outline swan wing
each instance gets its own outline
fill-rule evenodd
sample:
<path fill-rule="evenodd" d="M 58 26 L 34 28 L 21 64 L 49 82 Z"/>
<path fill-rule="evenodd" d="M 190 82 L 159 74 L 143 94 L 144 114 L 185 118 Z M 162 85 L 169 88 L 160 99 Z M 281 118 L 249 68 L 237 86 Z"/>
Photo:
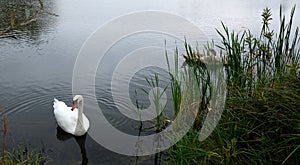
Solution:
<path fill-rule="evenodd" d="M 67 108 L 67 105 L 62 101 L 57 100 L 59 99 L 54 98 L 53 106 L 54 110 L 56 109 L 60 109 Z"/>
<path fill-rule="evenodd" d="M 66 132 L 73 134 L 75 130 L 76 125 L 78 116 L 78 110 L 77 108 L 72 111 L 71 108 L 72 107 L 67 107 L 67 105 L 63 102 L 56 99 L 54 99 L 53 107 L 54 109 L 54 115 L 58 125 Z"/>

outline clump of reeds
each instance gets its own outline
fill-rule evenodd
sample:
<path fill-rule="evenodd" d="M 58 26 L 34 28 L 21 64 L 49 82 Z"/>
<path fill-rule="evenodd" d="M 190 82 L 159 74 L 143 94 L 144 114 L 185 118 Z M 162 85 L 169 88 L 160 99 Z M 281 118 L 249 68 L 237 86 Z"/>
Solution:
<path fill-rule="evenodd" d="M 290 18 L 287 22 L 280 9 L 280 27 L 277 35 L 269 26 L 271 19 L 271 10 L 268 8 L 264 9 L 262 16 L 262 29 L 260 35 L 256 38 L 249 29 L 240 33 L 230 32 L 228 28 L 222 23 L 224 33 L 217 29 L 223 43 L 218 46 L 224 54 L 220 53 L 226 73 L 227 87 L 229 91 L 227 97 L 225 109 L 220 122 L 211 135 L 204 141 L 200 142 L 198 139 L 200 124 L 193 127 L 188 134 L 169 150 L 170 160 L 171 164 L 299 164 L 300 138 L 300 66 L 300 39 L 298 26 L 294 32 L 292 29 L 292 23 L 295 7 L 292 7 Z M 195 68 L 196 73 L 205 73 L 205 62 L 198 57 L 205 57 L 186 44 L 188 63 L 190 66 Z M 209 100 L 209 96 L 210 84 L 207 84 L 208 88 L 203 87 L 209 78 L 208 74 L 201 74 L 198 78 L 201 85 L 202 94 L 208 91 L 207 98 Z"/>
<path fill-rule="evenodd" d="M 3 125 L 2 129 L 3 131 L 3 137 L 2 148 L 1 153 L 2 151 L 1 158 L 1 164 L 4 165 L 17 165 L 15 164 L 22 165 L 38 165 L 45 164 L 46 160 L 46 158 L 43 152 L 44 151 L 37 152 L 33 151 L 29 151 L 29 150 L 26 146 L 24 147 L 16 147 L 10 152 L 6 150 L 7 140 L 8 123 L 8 119 L 6 115 L 4 113 L 3 117 L 3 121 L 2 119 Z"/>
<path fill-rule="evenodd" d="M 16 148 L 11 152 L 6 152 L 6 156 L 4 159 L 4 164 L 7 165 L 17 165 L 15 164 L 22 165 L 41 165 L 46 163 L 46 159 L 43 153 L 42 152 L 28 151 L 30 150 L 26 147 L 19 147 L 21 148 Z"/>
<path fill-rule="evenodd" d="M 227 84 L 229 85 L 238 87 L 250 93 L 253 92 L 254 85 L 269 83 L 273 83 L 276 79 L 276 77 L 286 73 L 299 74 L 300 50 L 300 43 L 299 28 L 297 27 L 293 34 L 292 28 L 293 18 L 295 9 L 295 5 L 291 11 L 290 18 L 286 24 L 285 16 L 282 15 L 282 11 L 280 7 L 280 25 L 279 32 L 276 36 L 274 30 L 271 30 L 269 26 L 272 19 L 271 14 L 271 10 L 268 8 L 264 9 L 262 16 L 262 29 L 259 37 L 255 37 L 250 30 L 245 30 L 240 33 L 230 32 L 228 28 L 222 23 L 224 34 L 219 30 L 217 31 L 222 40 L 222 45 L 218 45 L 219 48 L 227 54 L 222 54 L 227 77 Z"/>
<path fill-rule="evenodd" d="M 280 79 L 282 84 L 273 88 L 262 87 L 254 93 L 252 97 L 242 98 L 239 93 L 228 95 L 226 103 L 226 108 L 218 125 L 212 134 L 204 141 L 200 142 L 198 139 L 199 131 L 196 129 L 191 129 L 189 133 L 174 146 L 169 152 L 171 164 L 285 164 L 299 164 L 300 138 L 300 108 L 299 96 L 300 91 L 299 86 L 300 84 L 299 77 L 291 77 L 287 76 Z"/>

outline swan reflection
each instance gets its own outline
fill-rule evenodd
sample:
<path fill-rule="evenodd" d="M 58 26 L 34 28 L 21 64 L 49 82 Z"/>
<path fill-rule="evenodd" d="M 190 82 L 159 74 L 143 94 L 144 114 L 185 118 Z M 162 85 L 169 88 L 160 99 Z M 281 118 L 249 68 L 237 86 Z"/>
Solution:
<path fill-rule="evenodd" d="M 82 165 L 86 165 L 88 164 L 88 160 L 86 152 L 85 144 L 86 138 L 87 135 L 85 134 L 82 136 L 75 136 L 64 131 L 58 126 L 57 127 L 57 132 L 56 136 L 58 140 L 63 141 L 65 141 L 71 138 L 75 138 L 76 141 L 80 148 L 82 157 Z"/>

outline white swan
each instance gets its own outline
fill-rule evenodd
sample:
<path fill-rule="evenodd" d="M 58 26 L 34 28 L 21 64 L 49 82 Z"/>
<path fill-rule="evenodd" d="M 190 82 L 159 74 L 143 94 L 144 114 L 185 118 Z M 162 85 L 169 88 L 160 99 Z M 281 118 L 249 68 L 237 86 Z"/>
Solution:
<path fill-rule="evenodd" d="M 54 107 L 54 115 L 58 125 L 66 132 L 72 134 L 76 136 L 80 136 L 84 135 L 87 131 L 89 127 L 89 121 L 87 117 L 83 114 L 83 97 L 80 95 L 76 95 L 73 99 L 73 103 L 72 107 L 68 107 L 65 103 L 54 98 L 53 109 Z M 77 106 L 78 104 L 78 108 L 76 108 Z"/>

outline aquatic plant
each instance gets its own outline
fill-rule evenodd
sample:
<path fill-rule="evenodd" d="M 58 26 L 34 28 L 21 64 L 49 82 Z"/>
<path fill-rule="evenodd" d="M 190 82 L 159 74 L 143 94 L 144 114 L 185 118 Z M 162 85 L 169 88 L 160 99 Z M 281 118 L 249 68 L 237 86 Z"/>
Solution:
<path fill-rule="evenodd" d="M 5 165 L 16 165 L 14 164 L 22 165 L 26 165 L 30 164 L 35 165 L 40 165 L 45 164 L 47 159 L 46 158 L 44 154 L 45 153 L 40 152 L 32 151 L 34 150 L 28 151 L 30 150 L 26 147 L 16 147 L 10 152 L 6 152 L 5 155 L 6 155 L 2 162 L 3 164 L 3 161 Z"/>
<path fill-rule="evenodd" d="M 175 117 L 176 117 L 180 110 L 181 100 L 181 83 L 179 80 L 179 76 L 178 59 L 178 50 L 176 47 L 174 55 L 174 67 L 175 65 L 174 74 L 171 70 L 171 66 L 169 60 L 169 58 L 166 50 L 165 53 L 168 69 L 169 74 L 170 78 L 170 84 L 172 95 L 172 99 L 173 103 L 174 113 Z"/>
<path fill-rule="evenodd" d="M 161 89 L 159 87 L 159 78 L 157 73 L 156 75 L 155 73 L 154 78 L 150 78 L 146 77 L 145 79 L 148 84 L 152 89 L 152 92 L 149 92 L 144 89 L 142 89 L 147 95 L 152 97 L 152 100 L 155 106 L 156 118 L 156 125 L 155 123 L 156 131 L 158 132 L 162 130 L 164 126 L 165 118 L 164 112 L 166 107 L 167 103 L 163 103 L 161 99 L 167 88 L 167 85 L 161 92 Z"/>
<path fill-rule="evenodd" d="M 235 164 L 278 164 L 282 163 L 289 164 L 299 164 L 300 160 L 298 156 L 299 151 L 300 131 L 299 126 L 300 120 L 299 97 L 296 93 L 300 92 L 298 88 L 300 84 L 299 77 L 288 76 L 280 78 L 281 86 L 272 87 L 262 87 L 254 93 L 252 97 L 242 98 L 240 93 L 227 95 L 226 106 L 219 123 L 212 134 L 204 141 L 200 142 L 198 138 L 199 132 L 197 129 L 191 129 L 188 134 L 168 151 L 170 158 L 170 164 Z"/>
<path fill-rule="evenodd" d="M 271 20 L 271 10 L 267 7 L 262 14 L 262 28 L 259 37 L 255 37 L 249 29 L 243 31 L 239 33 L 232 32 L 222 23 L 224 33 L 217 29 L 222 41 L 221 45 L 216 46 L 221 50 L 220 55 L 222 59 L 226 74 L 228 92 L 225 109 L 220 122 L 211 135 L 204 141 L 198 141 L 199 128 L 203 125 L 195 125 L 190 132 L 168 151 L 170 164 L 283 164 L 299 164 L 300 160 L 298 156 L 300 148 L 300 101 L 300 88 L 300 66 L 300 40 L 298 27 L 293 31 L 292 21 L 295 8 L 294 6 L 291 11 L 290 19 L 286 22 L 281 9 L 280 12 L 280 22 L 279 33 L 276 35 L 275 31 L 270 29 L 269 25 Z M 198 74 L 204 68 L 203 61 L 197 59 L 189 61 L 189 65 L 196 68 Z M 193 59 L 196 51 L 188 45 L 186 47 L 188 55 Z M 206 115 L 201 113 L 197 115 Z"/>
<path fill-rule="evenodd" d="M 10 152 L 6 150 L 6 140 L 8 128 L 8 119 L 6 115 L 4 113 L 3 118 L 3 137 L 2 148 L 1 153 L 2 151 L 1 158 L 1 164 L 4 165 L 17 165 L 15 164 L 22 165 L 29 165 L 27 164 L 38 165 L 45 164 L 47 159 L 43 150 L 37 152 L 33 150 L 29 150 L 27 146 L 21 147 L 16 147 Z"/>
<path fill-rule="evenodd" d="M 280 25 L 279 32 L 276 36 L 274 30 L 271 30 L 269 26 L 272 19 L 271 16 L 271 11 L 269 8 L 265 8 L 262 14 L 262 27 L 259 38 L 254 36 L 249 29 L 239 33 L 229 32 L 229 30 L 222 21 L 222 25 L 225 35 L 217 28 L 217 32 L 220 36 L 222 40 L 222 44 L 216 46 L 226 53 L 221 55 L 223 59 L 227 77 L 227 84 L 233 86 L 237 86 L 246 91 L 250 94 L 253 90 L 254 86 L 267 83 L 275 83 L 276 77 L 288 72 L 295 74 L 299 74 L 300 50 L 300 43 L 299 28 L 297 27 L 292 38 L 291 36 L 293 19 L 295 9 L 295 5 L 292 9 L 289 21 L 286 24 L 285 18 L 282 14 L 282 10 L 280 7 Z"/>

